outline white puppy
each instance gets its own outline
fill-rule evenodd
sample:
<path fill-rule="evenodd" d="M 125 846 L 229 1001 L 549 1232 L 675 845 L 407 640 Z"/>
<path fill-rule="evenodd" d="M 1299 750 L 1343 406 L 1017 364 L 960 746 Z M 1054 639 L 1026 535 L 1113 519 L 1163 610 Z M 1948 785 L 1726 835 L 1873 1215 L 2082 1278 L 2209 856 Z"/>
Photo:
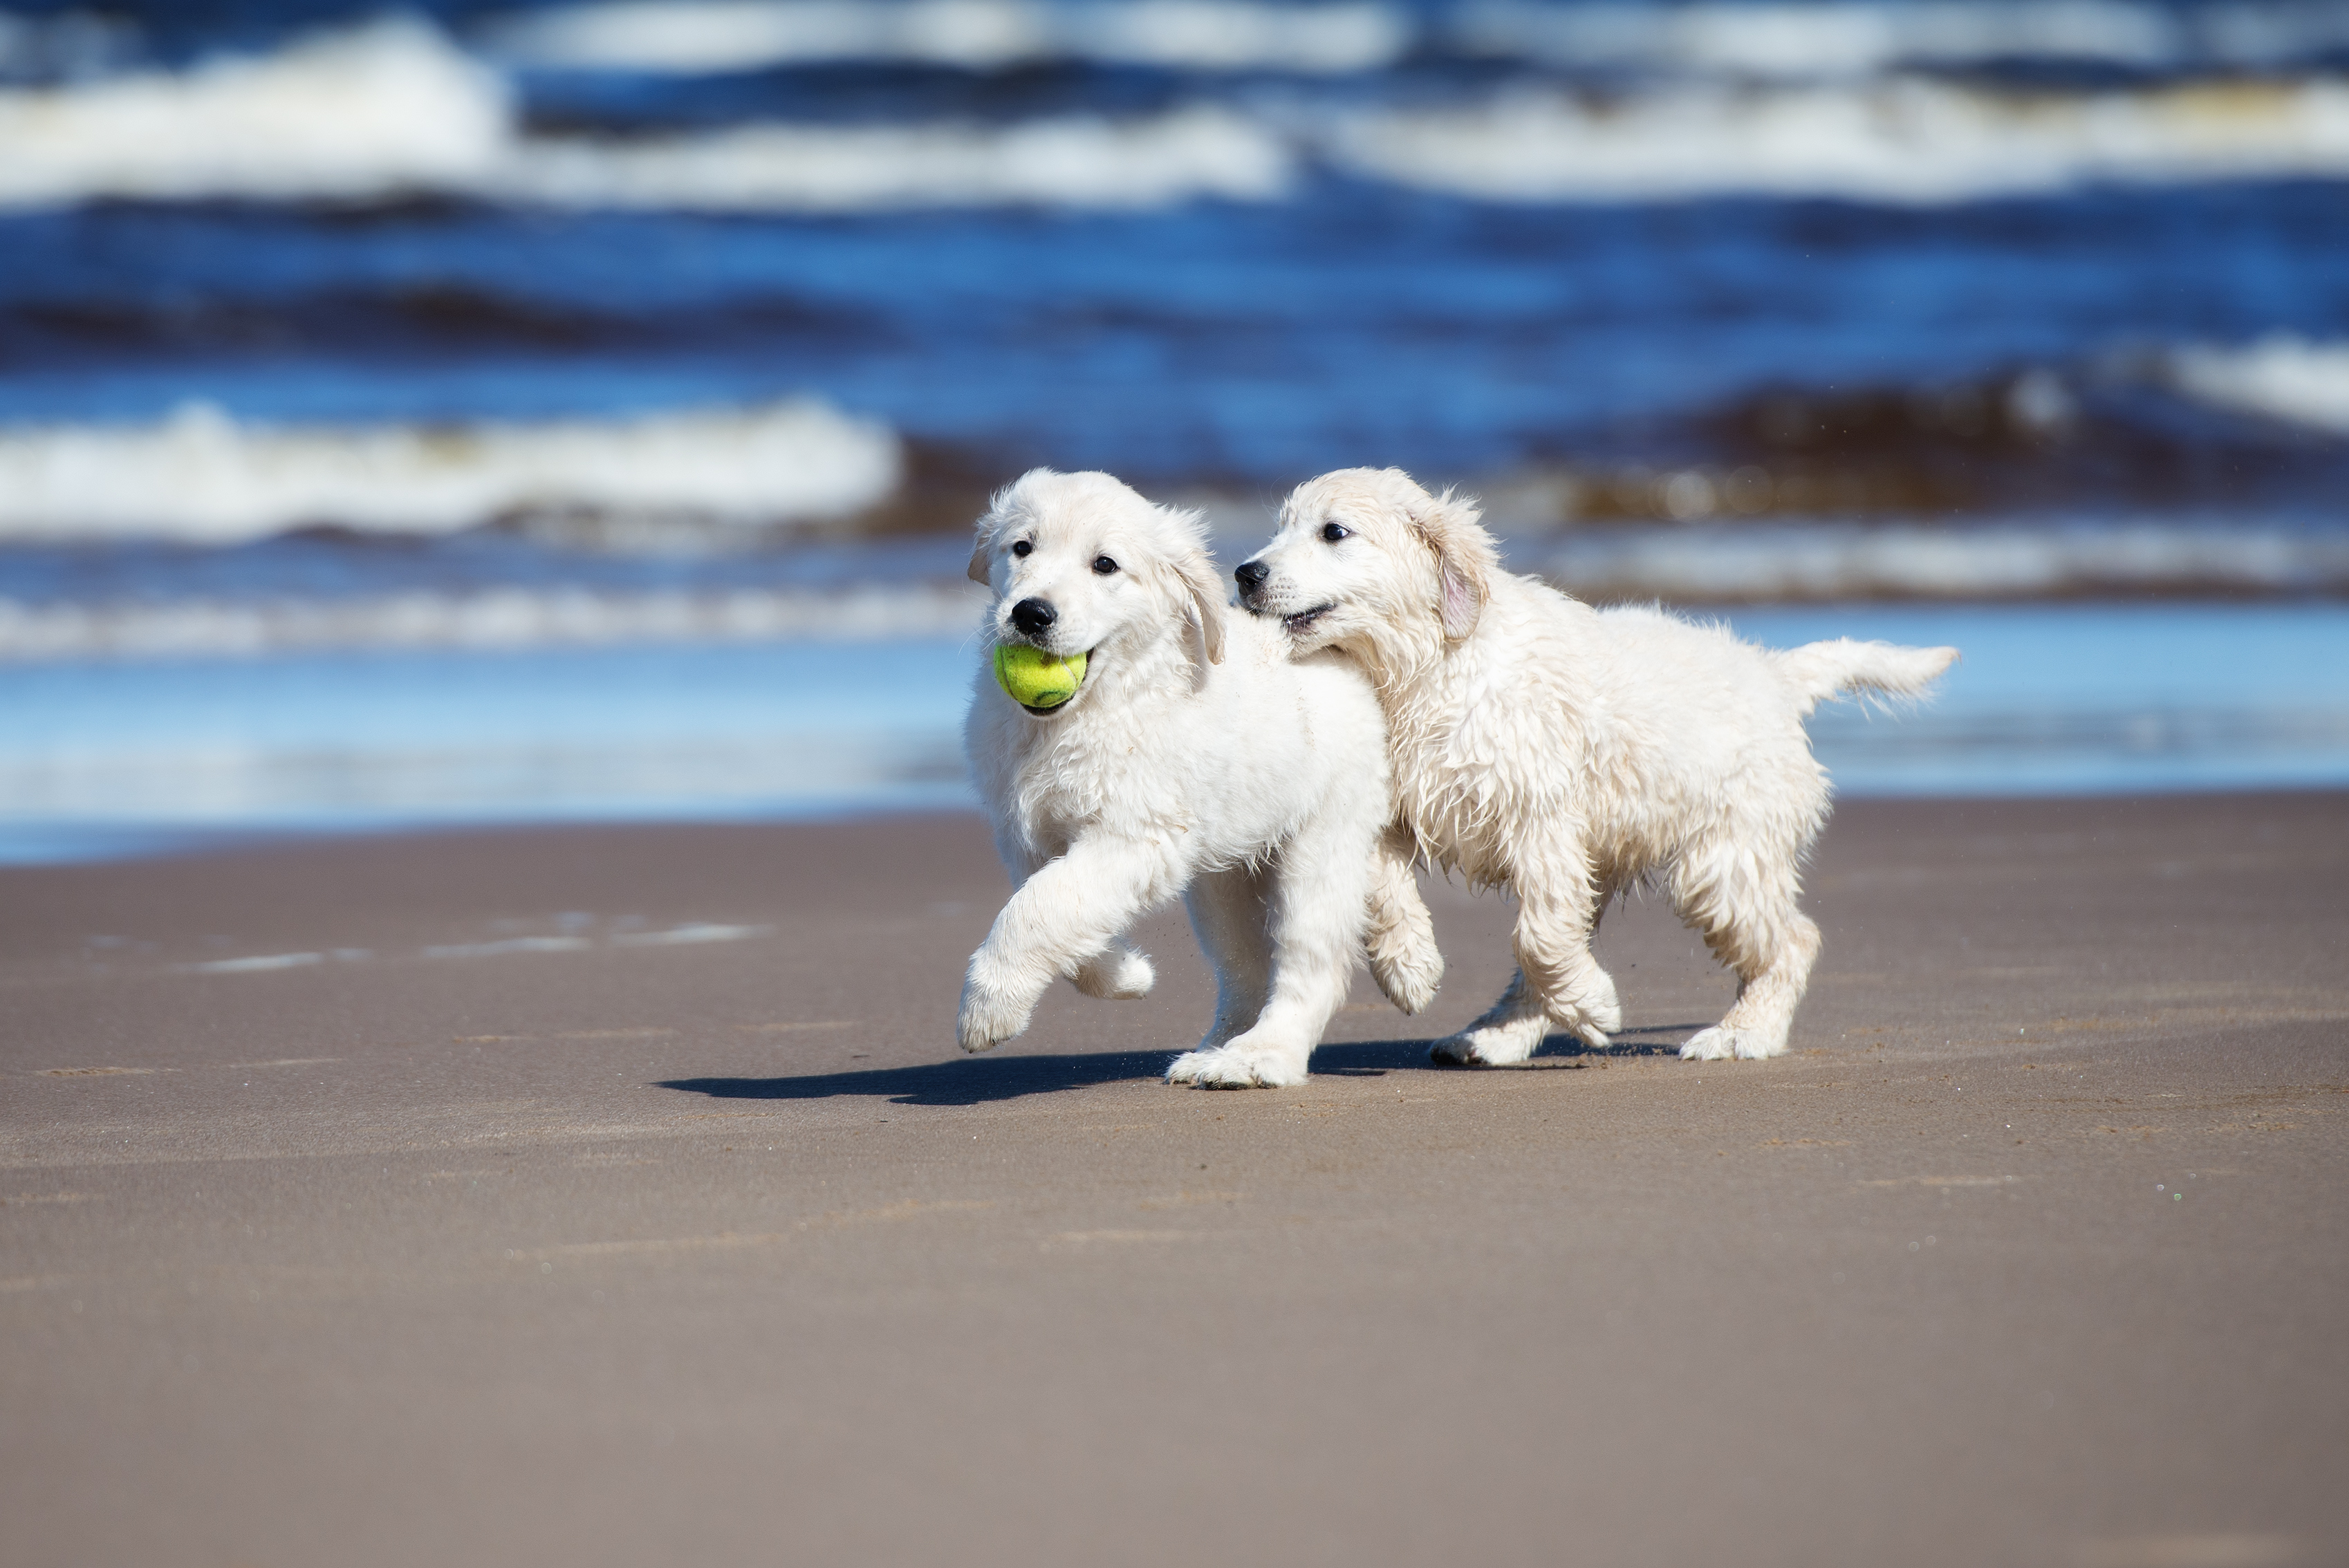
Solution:
<path fill-rule="evenodd" d="M 1800 866 L 1828 810 L 1829 788 L 1802 727 L 1819 700 L 1852 689 L 1900 697 L 1921 693 L 1958 653 L 1839 639 L 1775 653 L 1650 607 L 1596 611 L 1532 579 L 1506 573 L 1472 503 L 1430 494 L 1401 470 L 1355 469 L 1311 480 L 1288 497 L 1275 541 L 1237 571 L 1246 608 L 1283 626 L 1299 657 L 1336 648 L 1357 659 L 1379 688 L 1389 721 L 1398 805 L 1425 854 L 1479 885 L 1508 885 L 1521 901 L 1514 944 L 1519 972 L 1497 1004 L 1465 1031 L 1435 1046 L 1439 1059 L 1494 1065 L 1525 1061 L 1555 1022 L 1599 1047 L 1621 1025 L 1615 985 L 1588 951 L 1599 914 L 1615 893 L 1653 872 L 1664 882 L 1677 911 L 1739 978 L 1738 998 L 1724 1018 L 1682 1047 L 1686 1058 L 1765 1057 L 1782 1053 L 1820 942 L 1817 928 L 1797 907 Z"/>
<path fill-rule="evenodd" d="M 1278 625 L 1233 613 L 1194 516 L 1154 506 L 1111 475 L 1036 469 L 1000 492 L 980 521 L 969 574 L 995 590 L 990 640 L 1089 657 L 1075 694 L 1050 710 L 1030 709 L 1005 694 L 983 666 L 966 727 L 968 750 L 1015 892 L 969 964 L 957 1026 L 965 1049 L 980 1052 L 1025 1030 L 1036 1001 L 1057 975 L 1093 996 L 1135 998 L 1151 987 L 1152 965 L 1118 938 L 1139 915 L 1185 891 L 1194 927 L 1218 975 L 1217 1013 L 1200 1047 L 1172 1064 L 1170 1080 L 1231 1087 L 1298 1084 L 1370 936 L 1371 968 L 1389 997 L 1409 1013 L 1433 998 L 1443 965 L 1410 869 L 1411 844 L 1393 826 L 1383 720 L 1368 682 L 1350 662 L 1333 654 L 1294 660 Z"/>

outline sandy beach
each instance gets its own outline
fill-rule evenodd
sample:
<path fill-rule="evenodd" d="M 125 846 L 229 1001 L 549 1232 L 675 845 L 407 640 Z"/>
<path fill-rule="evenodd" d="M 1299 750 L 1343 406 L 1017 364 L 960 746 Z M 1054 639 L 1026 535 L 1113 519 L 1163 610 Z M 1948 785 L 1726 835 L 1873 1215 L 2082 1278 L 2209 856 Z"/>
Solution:
<path fill-rule="evenodd" d="M 1423 1042 L 1473 1016 L 1506 978 L 1506 904 L 1432 886 L 1451 973 L 1429 1016 L 1404 1020 L 1361 981 L 1302 1090 L 1222 1094 L 1171 1089 L 1155 1074 L 1205 1024 L 1210 984 L 1177 913 L 1144 928 L 1161 986 L 1133 1006 L 1053 994 L 1027 1037 L 976 1060 L 952 1046 L 958 974 L 1006 891 L 978 820 L 951 816 L 813 826 L 551 830 L 264 846 L 185 860 L 0 871 L 0 1510 L 13 1564 L 869 1563 L 2047 1563 L 2189 1568 L 2349 1562 L 2349 795 L 2279 794 L 2112 801 L 1847 804 L 1821 843 L 1807 897 L 1827 943 L 1786 1059 L 1684 1065 L 1671 1047 L 1724 1007 L 1731 985 L 1661 906 L 1619 909 L 1599 941 L 1632 1026 L 1607 1057 L 1557 1040 L 1526 1070 L 1435 1071 Z"/>

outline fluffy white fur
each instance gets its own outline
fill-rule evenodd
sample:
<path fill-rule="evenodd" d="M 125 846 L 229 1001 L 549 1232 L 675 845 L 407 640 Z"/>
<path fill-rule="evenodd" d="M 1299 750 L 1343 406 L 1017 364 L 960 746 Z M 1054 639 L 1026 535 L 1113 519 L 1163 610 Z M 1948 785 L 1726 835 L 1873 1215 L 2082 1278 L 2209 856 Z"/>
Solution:
<path fill-rule="evenodd" d="M 1397 802 L 1425 855 L 1482 885 L 1508 885 L 1521 901 L 1514 944 L 1519 971 L 1500 1000 L 1468 1029 L 1435 1046 L 1438 1058 L 1492 1066 L 1526 1060 L 1554 1022 L 1599 1047 L 1621 1025 L 1616 987 L 1588 950 L 1599 915 L 1615 892 L 1654 872 L 1682 917 L 1738 976 L 1738 998 L 1724 1018 L 1682 1046 L 1686 1058 L 1765 1057 L 1781 1054 L 1819 946 L 1818 928 L 1797 907 L 1800 867 L 1828 811 L 1828 780 L 1812 756 L 1802 723 L 1821 699 L 1854 689 L 1896 697 L 1920 694 L 1958 653 L 1837 639 L 1776 653 L 1651 608 L 1595 610 L 1532 579 L 1506 573 L 1471 502 L 1430 494 L 1400 470 L 1356 469 L 1311 480 L 1288 497 L 1275 541 L 1239 570 L 1244 606 L 1285 630 L 1300 658 L 1341 650 L 1371 676 L 1388 717 Z"/>
<path fill-rule="evenodd" d="M 979 524 L 970 574 L 995 590 L 990 638 L 1090 657 L 1080 688 L 1063 706 L 1039 715 L 1006 696 L 983 661 L 966 729 L 968 751 L 1015 892 L 969 964 L 957 1028 L 965 1049 L 980 1052 L 1023 1031 L 1040 995 L 1060 975 L 1095 997 L 1136 998 L 1153 985 L 1152 964 L 1119 939 L 1137 917 L 1181 892 L 1218 980 L 1216 1016 L 1197 1048 L 1173 1062 L 1170 1080 L 1227 1087 L 1295 1085 L 1365 949 L 1385 994 L 1408 1013 L 1433 998 L 1443 966 L 1411 870 L 1412 845 L 1393 826 L 1383 719 L 1364 676 L 1336 654 L 1294 659 L 1279 626 L 1233 612 L 1194 516 L 1154 506 L 1111 475 L 1034 470 L 1000 492 Z M 1050 607 L 1049 625 L 1031 606 L 1024 632 L 1014 612 L 1032 601 Z"/>

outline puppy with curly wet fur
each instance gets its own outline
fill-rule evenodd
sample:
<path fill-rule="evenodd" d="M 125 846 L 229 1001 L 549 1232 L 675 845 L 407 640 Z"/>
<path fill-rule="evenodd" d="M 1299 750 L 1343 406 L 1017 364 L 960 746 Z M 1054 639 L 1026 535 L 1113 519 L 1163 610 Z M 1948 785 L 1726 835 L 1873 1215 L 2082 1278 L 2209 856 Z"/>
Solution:
<path fill-rule="evenodd" d="M 1242 606 L 1281 632 L 1299 659 L 1342 653 L 1371 677 L 1387 717 L 1398 807 L 1425 855 L 1480 885 L 1506 885 L 1521 903 L 1514 940 L 1518 972 L 1499 1001 L 1470 1027 L 1433 1047 L 1437 1058 L 1475 1065 L 1512 1065 L 1531 1056 L 1553 1023 L 1600 1047 L 1621 1025 L 1617 988 L 1589 951 L 1599 913 L 1616 892 L 1653 873 L 1681 915 L 1738 976 L 1738 998 L 1724 1017 L 1682 1047 L 1686 1058 L 1766 1057 L 1783 1054 L 1821 938 L 1797 903 L 1801 866 L 1829 810 L 1829 782 L 1810 750 L 1803 722 L 1821 700 L 1852 691 L 1899 698 L 1921 695 L 1958 653 L 1841 639 L 1774 652 L 1651 607 L 1595 610 L 1533 579 L 1505 573 L 1473 502 L 1430 493 L 1400 469 L 1353 469 L 1310 480 L 1288 498 L 1275 540 L 1237 570 Z"/>

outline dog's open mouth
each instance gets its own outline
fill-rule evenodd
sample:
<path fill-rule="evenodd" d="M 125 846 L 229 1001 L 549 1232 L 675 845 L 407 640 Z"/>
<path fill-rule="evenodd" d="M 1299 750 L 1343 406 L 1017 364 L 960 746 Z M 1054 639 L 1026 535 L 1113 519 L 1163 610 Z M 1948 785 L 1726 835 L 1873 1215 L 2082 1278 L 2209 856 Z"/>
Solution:
<path fill-rule="evenodd" d="M 1285 628 L 1291 635 L 1303 633 L 1337 606 L 1333 602 L 1312 609 L 1282 616 L 1282 623 Z"/>

